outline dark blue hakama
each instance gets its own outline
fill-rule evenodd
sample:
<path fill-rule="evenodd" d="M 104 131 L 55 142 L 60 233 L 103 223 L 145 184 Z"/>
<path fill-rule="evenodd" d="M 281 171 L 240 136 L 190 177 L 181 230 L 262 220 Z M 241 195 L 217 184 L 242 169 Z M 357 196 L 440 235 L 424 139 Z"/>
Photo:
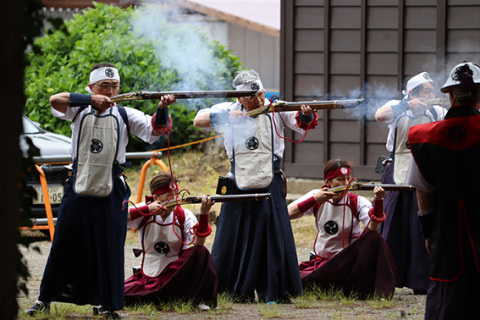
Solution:
<path fill-rule="evenodd" d="M 283 196 L 283 183 L 280 175 L 276 174 L 268 190 L 272 194 L 269 200 L 223 203 L 217 226 L 215 239 L 212 250 L 212 257 L 218 276 L 218 293 L 227 292 L 244 302 L 255 302 L 255 290 L 257 293 L 258 299 L 263 302 L 273 301 L 284 302 L 289 301 L 289 297 L 297 296 L 303 292 L 299 273 L 297 256 L 293 234 L 288 214 L 286 201 Z"/>
<path fill-rule="evenodd" d="M 117 176 L 114 180 L 114 188 L 111 195 L 105 198 L 97 198 L 77 195 L 73 193 L 71 180 L 67 181 L 65 188 L 65 194 L 60 207 L 54 238 L 41 284 L 39 300 L 45 302 L 56 301 L 74 303 L 80 305 L 88 304 L 95 305 L 101 305 L 105 310 L 112 311 L 123 309 L 124 297 L 124 246 L 127 228 L 127 206 L 122 210 L 123 201 L 128 200 L 131 193 L 129 187 Z"/>
<path fill-rule="evenodd" d="M 396 288 L 408 287 L 415 291 L 426 292 L 431 282 L 429 274 L 429 256 L 426 250 L 420 223 L 417 216 L 418 208 L 416 192 L 406 191 L 388 191 L 384 199 L 384 211 L 386 215 L 386 220 L 380 227 L 379 231 L 390 248 L 397 269 L 396 282 Z M 389 184 L 393 184 L 393 163 L 388 163 L 382 176 L 382 183 Z"/>

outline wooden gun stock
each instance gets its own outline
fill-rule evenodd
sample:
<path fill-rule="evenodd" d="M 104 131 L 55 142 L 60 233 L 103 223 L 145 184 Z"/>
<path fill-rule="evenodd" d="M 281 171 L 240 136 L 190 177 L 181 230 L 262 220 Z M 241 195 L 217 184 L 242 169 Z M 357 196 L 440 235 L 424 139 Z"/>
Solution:
<path fill-rule="evenodd" d="M 272 111 L 277 112 L 296 111 L 301 110 L 301 105 L 308 105 L 314 110 L 337 109 L 352 108 L 360 106 L 365 103 L 365 99 L 346 99 L 344 100 L 336 100 L 314 101 L 305 101 L 293 102 L 279 101 L 275 102 L 270 105 L 247 112 L 248 116 L 255 116 L 261 114 L 272 112 Z"/>

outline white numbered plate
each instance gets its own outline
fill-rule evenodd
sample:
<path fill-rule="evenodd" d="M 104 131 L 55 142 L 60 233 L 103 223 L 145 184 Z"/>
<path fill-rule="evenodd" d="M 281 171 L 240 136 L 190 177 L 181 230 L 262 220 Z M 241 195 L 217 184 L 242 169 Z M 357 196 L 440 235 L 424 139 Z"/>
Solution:
<path fill-rule="evenodd" d="M 63 185 L 51 185 L 49 186 L 48 187 L 48 192 L 51 204 L 58 204 L 62 201 L 64 189 Z M 36 185 L 38 186 L 34 186 L 34 188 L 37 194 L 37 198 L 33 198 L 33 204 L 44 204 L 45 202 L 42 187 L 41 185 Z"/>

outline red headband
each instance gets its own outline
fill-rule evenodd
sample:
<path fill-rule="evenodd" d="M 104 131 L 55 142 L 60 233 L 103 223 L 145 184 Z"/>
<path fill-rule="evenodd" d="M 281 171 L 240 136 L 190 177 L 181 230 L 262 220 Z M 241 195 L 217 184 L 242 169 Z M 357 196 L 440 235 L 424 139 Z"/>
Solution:
<path fill-rule="evenodd" d="M 324 179 L 325 179 L 325 181 L 344 175 L 351 174 L 351 171 L 349 167 L 340 167 L 336 169 L 329 171 Z"/>
<path fill-rule="evenodd" d="M 167 185 L 156 189 L 151 193 L 154 195 L 158 195 L 168 193 L 172 192 L 171 191 L 170 185 Z"/>

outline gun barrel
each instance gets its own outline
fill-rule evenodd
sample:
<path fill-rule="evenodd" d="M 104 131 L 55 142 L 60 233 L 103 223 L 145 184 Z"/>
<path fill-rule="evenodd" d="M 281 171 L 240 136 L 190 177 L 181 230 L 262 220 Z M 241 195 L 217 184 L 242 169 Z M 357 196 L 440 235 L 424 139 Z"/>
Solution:
<path fill-rule="evenodd" d="M 111 100 L 115 102 L 125 101 L 140 100 L 159 100 L 164 96 L 170 94 L 174 95 L 176 99 L 185 99 L 208 98 L 220 98 L 243 97 L 256 95 L 257 91 L 224 90 L 217 90 L 215 91 L 164 91 L 156 92 L 140 91 L 122 94 L 112 97 Z"/>
<path fill-rule="evenodd" d="M 335 100 L 313 101 L 308 101 L 286 102 L 279 102 L 273 104 L 275 108 L 283 106 L 292 107 L 301 107 L 301 105 L 308 105 L 314 109 L 327 109 L 346 108 L 357 107 L 357 105 L 365 103 L 365 99 L 345 99 L 341 100 Z"/>
<path fill-rule="evenodd" d="M 271 193 L 258 193 L 256 194 L 246 194 L 224 195 L 214 195 L 209 197 L 216 202 L 225 202 L 248 201 L 257 201 L 270 199 Z M 179 204 L 188 204 L 201 203 L 203 196 L 190 196 L 186 197 L 177 199 Z M 168 207 L 176 205 L 177 201 L 175 200 L 170 200 L 165 206 Z"/>
<path fill-rule="evenodd" d="M 348 190 L 372 190 L 377 186 L 381 186 L 384 190 L 389 191 L 415 191 L 416 189 L 414 186 L 410 185 L 385 184 L 368 184 L 356 183 L 349 186 Z M 338 187 L 331 188 L 327 191 L 332 192 L 344 192 L 346 188 L 346 186 L 340 186 Z"/>
<path fill-rule="evenodd" d="M 432 99 L 426 100 L 424 102 L 428 105 L 430 106 L 435 105 L 446 106 L 450 106 L 451 104 L 449 100 L 450 99 L 440 98 L 436 98 Z"/>

